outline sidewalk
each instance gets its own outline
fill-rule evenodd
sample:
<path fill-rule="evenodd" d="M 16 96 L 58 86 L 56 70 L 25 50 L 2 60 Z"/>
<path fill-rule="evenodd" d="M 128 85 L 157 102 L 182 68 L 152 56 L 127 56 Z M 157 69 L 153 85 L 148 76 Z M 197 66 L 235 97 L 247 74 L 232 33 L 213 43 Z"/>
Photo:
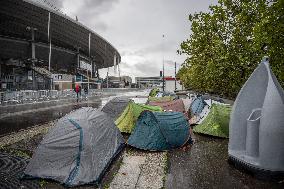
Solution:
<path fill-rule="evenodd" d="M 151 188 L 155 189 L 158 188 L 162 188 L 164 184 L 165 174 L 167 166 L 167 152 L 154 152 L 142 151 L 135 149 L 131 148 L 123 154 L 123 161 L 121 166 L 118 172 L 113 180 L 110 185 L 110 189 L 120 189 Z"/>

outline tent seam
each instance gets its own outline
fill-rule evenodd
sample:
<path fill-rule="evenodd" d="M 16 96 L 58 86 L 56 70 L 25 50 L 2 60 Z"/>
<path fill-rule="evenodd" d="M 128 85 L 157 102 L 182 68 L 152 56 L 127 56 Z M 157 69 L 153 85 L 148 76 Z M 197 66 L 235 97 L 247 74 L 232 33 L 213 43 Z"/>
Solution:
<path fill-rule="evenodd" d="M 76 122 L 74 120 L 70 118 L 68 118 L 69 121 L 78 129 L 79 129 L 80 134 L 79 145 L 79 149 L 76 159 L 76 165 L 72 170 L 70 173 L 68 178 L 66 182 L 66 185 L 71 185 L 71 184 L 76 176 L 77 176 L 79 169 L 79 167 L 81 159 L 81 154 L 83 146 L 83 131 L 81 126 Z"/>

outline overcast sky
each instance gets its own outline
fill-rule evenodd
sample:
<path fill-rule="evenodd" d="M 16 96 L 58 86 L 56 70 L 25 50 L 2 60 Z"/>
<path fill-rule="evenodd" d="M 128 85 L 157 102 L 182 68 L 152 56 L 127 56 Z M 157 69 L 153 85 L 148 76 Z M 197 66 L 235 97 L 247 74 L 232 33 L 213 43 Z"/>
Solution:
<path fill-rule="evenodd" d="M 99 34 L 111 43 L 120 53 L 122 60 L 120 67 L 121 75 L 128 75 L 132 77 L 143 76 L 158 76 L 163 64 L 163 56 L 165 64 L 165 75 L 174 76 L 174 62 L 177 62 L 179 68 L 185 57 L 177 54 L 176 52 L 179 48 L 179 44 L 184 40 L 189 37 L 190 31 L 190 24 L 188 20 L 188 15 L 195 12 L 203 11 L 207 11 L 210 4 L 216 4 L 218 0 L 47 0 L 59 8 L 65 13 L 72 18 L 78 17 L 79 21 Z M 100 69 L 100 76 L 105 77 L 107 69 Z M 113 67 L 110 70 L 109 75 L 115 75 Z M 36 1 L 46 1 L 44 0 L 33 0 Z"/>

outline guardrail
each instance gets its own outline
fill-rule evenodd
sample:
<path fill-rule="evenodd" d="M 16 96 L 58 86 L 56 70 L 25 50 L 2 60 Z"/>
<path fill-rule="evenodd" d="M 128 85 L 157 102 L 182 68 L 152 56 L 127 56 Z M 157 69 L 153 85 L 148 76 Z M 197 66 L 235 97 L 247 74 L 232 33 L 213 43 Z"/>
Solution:
<path fill-rule="evenodd" d="M 26 90 L 6 92 L 0 92 L 0 105 L 4 105 L 21 104 L 34 102 L 45 101 L 60 99 L 75 98 L 77 98 L 77 95 L 75 91 L 71 89 L 61 91 L 53 90 L 40 90 L 36 91 L 32 90 Z M 80 96 L 80 97 L 84 98 L 88 98 L 88 97 L 96 94 L 107 93 L 127 92 L 140 90 L 139 89 L 131 88 L 104 88 L 102 89 L 90 89 L 87 94 L 82 89 Z"/>

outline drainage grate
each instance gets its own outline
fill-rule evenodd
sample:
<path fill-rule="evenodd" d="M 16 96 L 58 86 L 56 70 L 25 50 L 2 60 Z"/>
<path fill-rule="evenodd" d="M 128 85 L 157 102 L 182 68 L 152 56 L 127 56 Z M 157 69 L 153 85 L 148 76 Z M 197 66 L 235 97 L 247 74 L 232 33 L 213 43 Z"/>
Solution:
<path fill-rule="evenodd" d="M 21 180 L 20 177 L 22 174 L 27 164 L 27 160 L 22 158 L 18 157 L 5 153 L 0 153 L 0 188 L 3 189 L 35 189 L 40 188 L 39 186 L 39 182 L 36 180 Z"/>

